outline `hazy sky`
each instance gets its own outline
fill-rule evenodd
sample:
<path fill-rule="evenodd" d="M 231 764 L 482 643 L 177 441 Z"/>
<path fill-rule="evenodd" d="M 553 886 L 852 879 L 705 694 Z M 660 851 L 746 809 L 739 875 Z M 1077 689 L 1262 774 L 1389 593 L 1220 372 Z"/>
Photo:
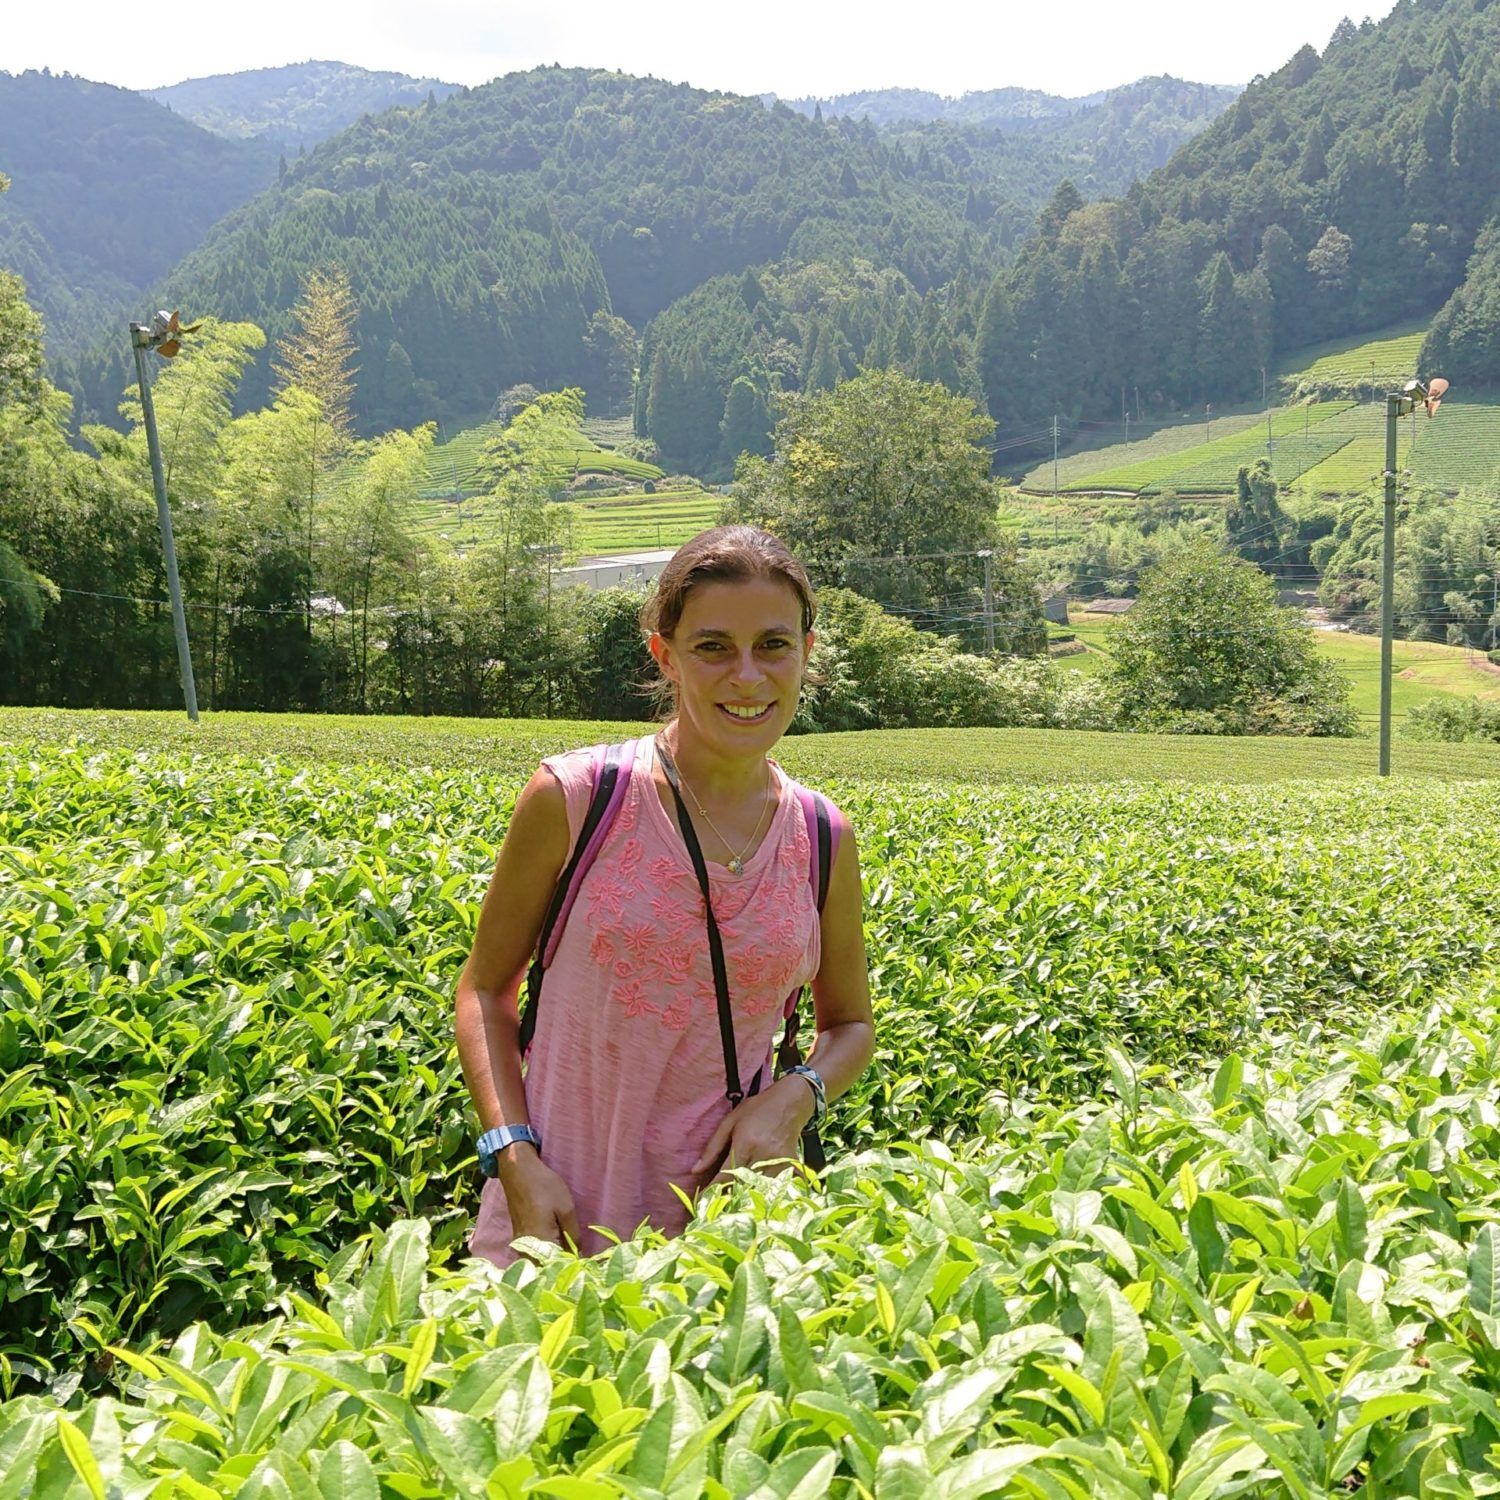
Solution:
<path fill-rule="evenodd" d="M 543 62 L 604 67 L 745 93 L 831 94 L 900 84 L 949 94 L 1016 84 L 1074 96 L 1163 71 L 1200 82 L 1238 83 L 1282 65 L 1304 42 L 1322 48 L 1342 15 L 1362 20 L 1372 0 L 1261 0 L 1254 6 L 1209 6 L 1198 0 L 1159 0 L 1146 6 L 1121 0 L 1052 0 L 1032 6 L 1013 0 L 929 4 L 875 0 L 857 4 L 812 0 L 761 0 L 754 4 L 706 4 L 701 0 L 525 0 L 256 0 L 255 5 L 156 0 L 146 8 L 94 0 L 42 4 L 8 0 L 0 40 L 0 70 L 45 66 L 131 87 L 155 86 L 190 77 L 323 57 L 470 84 Z M 1390 9 L 1389 0 L 1373 0 L 1376 19 Z"/>

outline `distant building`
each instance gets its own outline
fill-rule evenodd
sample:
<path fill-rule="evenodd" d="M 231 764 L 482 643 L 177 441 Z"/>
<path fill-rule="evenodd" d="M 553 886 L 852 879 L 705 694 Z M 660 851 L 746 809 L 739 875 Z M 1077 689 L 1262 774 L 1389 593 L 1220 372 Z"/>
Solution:
<path fill-rule="evenodd" d="M 1069 623 L 1069 597 L 1065 590 L 1050 595 L 1043 593 L 1042 602 L 1044 617 L 1048 622 L 1065 625 Z"/>
<path fill-rule="evenodd" d="M 1080 601 L 1080 607 L 1084 612 L 1094 614 L 1122 615 L 1130 611 L 1137 601 L 1132 598 L 1096 598 Z"/>
<path fill-rule="evenodd" d="M 558 570 L 557 579 L 563 585 L 581 585 L 597 590 L 615 587 L 640 587 L 658 577 L 677 549 L 670 548 L 617 555 L 580 558 L 575 565 Z"/>

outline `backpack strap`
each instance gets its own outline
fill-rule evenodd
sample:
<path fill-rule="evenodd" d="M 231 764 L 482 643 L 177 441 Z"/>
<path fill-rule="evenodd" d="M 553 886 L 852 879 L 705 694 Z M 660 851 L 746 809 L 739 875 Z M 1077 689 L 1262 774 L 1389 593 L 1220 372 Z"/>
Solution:
<path fill-rule="evenodd" d="M 543 977 L 553 958 L 562 933 L 582 883 L 597 856 L 622 807 L 631 781 L 637 741 L 628 741 L 621 744 L 595 747 L 590 801 L 571 856 L 560 877 L 545 916 L 526 981 L 527 1002 L 520 1019 L 519 1042 L 523 1057 L 528 1051 L 535 1033 Z"/>
<path fill-rule="evenodd" d="M 809 881 L 813 889 L 816 909 L 820 916 L 824 909 L 834 861 L 842 832 L 842 817 L 827 798 L 799 784 L 794 784 L 808 828 L 810 851 Z M 798 1043 L 801 1015 L 799 1004 L 804 987 L 800 986 L 787 997 L 784 1009 L 784 1030 L 777 1052 L 777 1072 L 781 1075 L 802 1062 L 802 1052 Z M 818 1130 L 810 1123 L 801 1136 L 805 1164 L 815 1170 L 822 1170 L 826 1164 L 826 1155 Z"/>

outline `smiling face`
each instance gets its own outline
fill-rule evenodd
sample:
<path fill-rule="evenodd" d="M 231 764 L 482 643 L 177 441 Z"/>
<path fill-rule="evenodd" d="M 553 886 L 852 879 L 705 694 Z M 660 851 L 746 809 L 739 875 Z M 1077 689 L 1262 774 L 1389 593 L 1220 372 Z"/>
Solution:
<path fill-rule="evenodd" d="M 795 590 L 784 579 L 760 577 L 743 581 L 703 583 L 693 589 L 670 636 L 654 634 L 649 645 L 660 668 L 676 689 L 678 728 L 720 754 L 733 757 L 764 754 L 783 735 L 796 711 L 801 682 L 814 635 L 801 632 L 801 603 Z"/>

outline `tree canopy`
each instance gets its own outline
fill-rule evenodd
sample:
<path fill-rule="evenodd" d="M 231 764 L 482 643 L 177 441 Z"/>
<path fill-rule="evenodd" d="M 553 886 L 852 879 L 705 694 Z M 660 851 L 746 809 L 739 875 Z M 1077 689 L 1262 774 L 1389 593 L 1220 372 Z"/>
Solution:
<path fill-rule="evenodd" d="M 1110 673 L 1126 721 L 1137 728 L 1218 733 L 1353 734 L 1357 720 L 1348 704 L 1349 689 L 1332 662 L 1316 654 L 1311 632 L 1299 612 L 1279 606 L 1272 578 L 1208 540 L 1197 540 L 1173 550 L 1144 575 L 1138 600 L 1111 637 Z"/>
<path fill-rule="evenodd" d="M 1023 654 L 1041 649 L 1046 639 L 1037 589 L 1015 563 L 1014 549 L 1000 541 L 995 519 L 996 495 L 984 442 L 993 426 L 971 401 L 896 372 L 867 371 L 826 391 L 788 398 L 770 458 L 743 456 L 738 467 L 732 507 L 736 517 L 774 529 L 804 561 L 817 582 L 845 587 L 914 618 L 977 642 L 983 639 L 982 552 L 989 550 L 997 648 Z"/>

